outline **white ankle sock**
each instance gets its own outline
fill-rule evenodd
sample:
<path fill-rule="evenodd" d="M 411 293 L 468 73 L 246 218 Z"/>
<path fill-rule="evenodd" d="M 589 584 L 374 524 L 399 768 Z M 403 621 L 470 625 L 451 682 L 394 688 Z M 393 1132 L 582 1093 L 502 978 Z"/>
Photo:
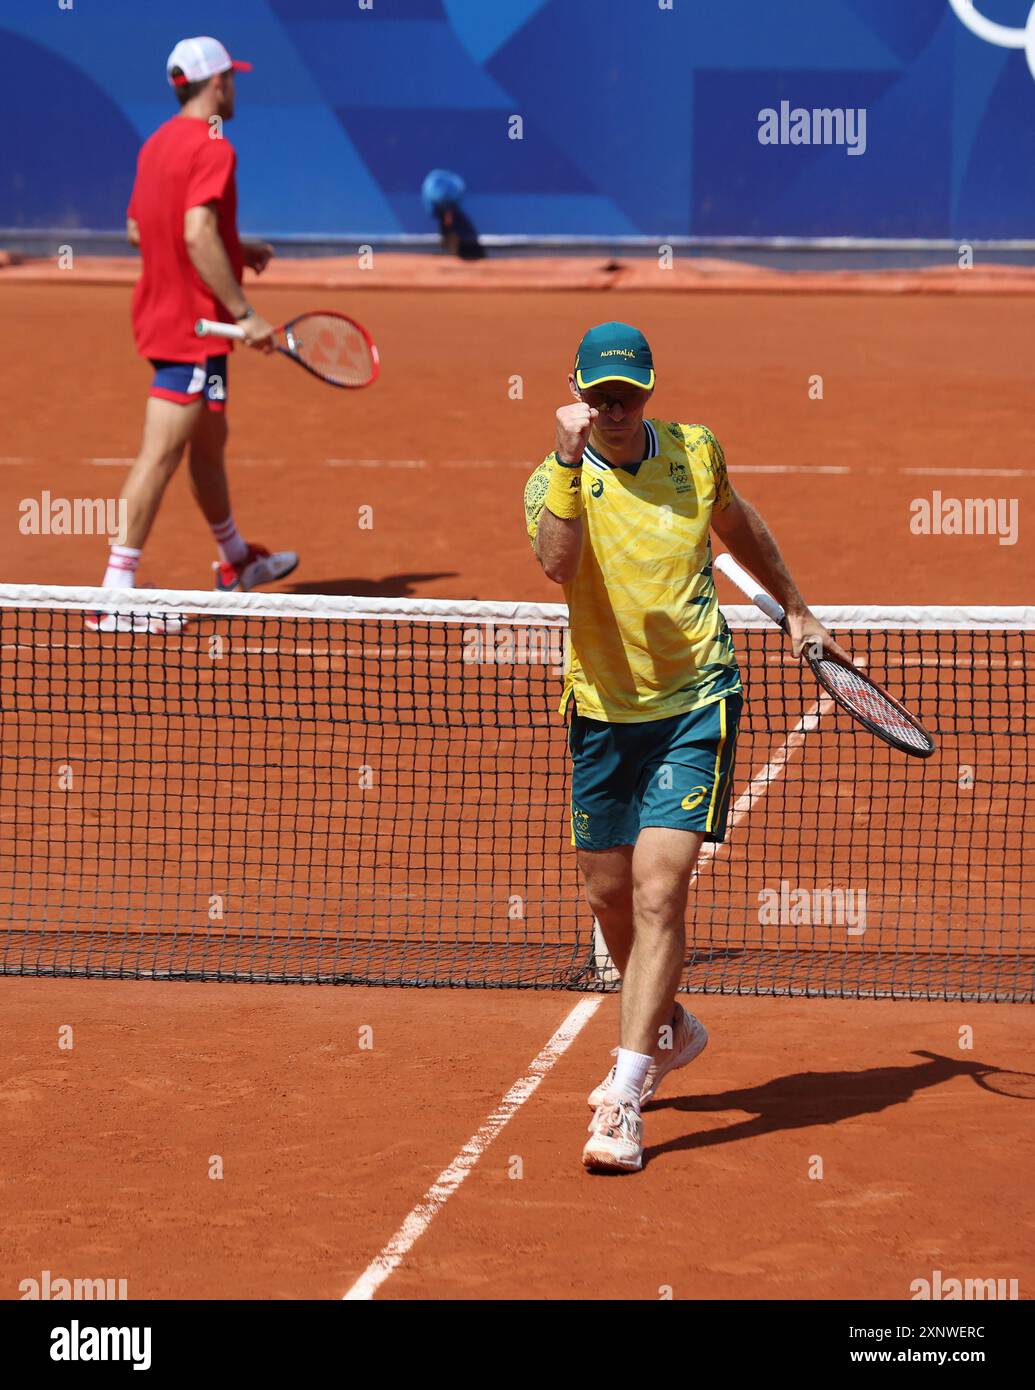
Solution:
<path fill-rule="evenodd" d="M 111 545 L 108 563 L 102 583 L 104 588 L 131 588 L 135 586 L 136 571 L 142 552 L 138 549 L 117 545 Z"/>
<path fill-rule="evenodd" d="M 245 558 L 248 552 L 248 546 L 238 532 L 235 522 L 231 514 L 225 521 L 211 525 L 212 533 L 216 541 L 221 559 L 231 564 L 236 564 Z"/>
<path fill-rule="evenodd" d="M 609 1092 L 610 1098 L 627 1100 L 634 1103 L 639 1110 L 642 1086 L 648 1070 L 653 1060 L 652 1056 L 640 1054 L 620 1047 L 617 1053 L 615 1078 Z"/>

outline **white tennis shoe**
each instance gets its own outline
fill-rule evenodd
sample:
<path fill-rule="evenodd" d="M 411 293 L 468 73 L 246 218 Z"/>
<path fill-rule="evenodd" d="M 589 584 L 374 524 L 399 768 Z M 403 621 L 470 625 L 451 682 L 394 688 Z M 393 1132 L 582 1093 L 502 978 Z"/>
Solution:
<path fill-rule="evenodd" d="M 99 632 L 136 632 L 163 635 L 172 635 L 182 632 L 187 625 L 187 619 L 181 615 L 171 614 L 151 614 L 144 612 L 118 613 L 97 613 L 88 613 L 84 620 L 87 630 Z"/>
<path fill-rule="evenodd" d="M 223 562 L 213 562 L 216 577 L 215 588 L 221 592 L 240 591 L 250 591 L 259 586 L 274 582 L 292 573 L 299 563 L 299 556 L 295 552 L 283 551 L 272 554 L 261 545 L 249 545 L 247 555 L 237 563 Z"/>
<path fill-rule="evenodd" d="M 596 1110 L 589 1126 L 590 1137 L 583 1150 L 582 1164 L 590 1171 L 607 1172 L 640 1171 L 643 1163 L 643 1132 L 640 1114 L 632 1101 L 620 1100 L 604 1100 Z"/>

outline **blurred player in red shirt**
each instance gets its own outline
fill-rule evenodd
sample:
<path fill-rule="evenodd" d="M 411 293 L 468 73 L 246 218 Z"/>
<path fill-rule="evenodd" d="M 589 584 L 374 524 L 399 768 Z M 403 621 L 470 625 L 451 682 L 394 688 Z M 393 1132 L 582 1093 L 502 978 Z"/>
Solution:
<path fill-rule="evenodd" d="M 242 539 L 232 517 L 225 466 L 228 343 L 216 356 L 207 355 L 212 341 L 196 337 L 193 326 L 199 317 L 241 324 L 248 346 L 268 352 L 272 349 L 273 327 L 249 306 L 241 282 L 245 265 L 261 274 L 273 253 L 267 243 L 240 241 L 236 223 L 236 153 L 223 133 L 223 123 L 234 115 L 234 72 L 252 65 L 233 61 L 222 44 L 208 36 L 178 42 L 167 62 L 167 73 L 182 108 L 147 140 L 141 149 L 127 219 L 127 238 L 140 247 L 143 270 L 134 292 L 132 316 L 137 351 L 154 366 L 141 447 L 122 492 L 127 512 L 125 543 L 111 546 L 104 587 L 133 587 L 141 554 L 165 490 L 188 444 L 192 490 L 217 542 L 216 589 L 248 590 L 288 575 L 299 562 L 295 552 L 271 553 Z M 99 614 L 88 620 L 91 627 L 178 631 L 179 620 Z"/>

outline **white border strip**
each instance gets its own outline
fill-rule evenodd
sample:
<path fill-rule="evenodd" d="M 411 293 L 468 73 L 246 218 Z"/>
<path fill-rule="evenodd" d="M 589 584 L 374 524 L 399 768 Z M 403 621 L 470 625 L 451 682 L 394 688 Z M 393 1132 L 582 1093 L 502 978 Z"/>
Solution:
<path fill-rule="evenodd" d="M 1035 607 L 1021 606 L 917 606 L 913 607 L 870 605 L 847 606 L 841 605 L 814 605 L 812 611 L 826 626 L 844 629 L 897 629 L 940 630 L 964 627 L 993 630 L 1035 631 Z M 773 629 L 772 621 L 752 605 L 721 605 L 731 629 Z"/>
<path fill-rule="evenodd" d="M 958 254 L 960 240 L 948 237 L 894 238 L 855 236 L 710 236 L 672 235 L 662 230 L 652 234 L 624 235 L 596 235 L 481 233 L 478 239 L 484 246 L 503 248 L 552 249 L 579 248 L 594 249 L 621 248 L 655 250 L 662 243 L 677 249 L 810 250 L 851 251 L 946 251 Z M 245 234 L 278 243 L 287 248 L 330 248 L 352 253 L 360 244 L 401 249 L 437 248 L 442 242 L 438 233 L 334 232 L 303 233 L 251 228 Z M 72 239 L 87 250 L 97 243 L 116 243 L 120 255 L 132 255 L 123 228 L 0 227 L 0 241 L 13 248 L 30 243 L 59 243 Z M 968 241 L 976 250 L 1035 252 L 1035 240 L 1024 238 L 973 238 Z"/>
<path fill-rule="evenodd" d="M 554 627 L 567 627 L 568 606 L 558 603 L 514 602 L 455 599 L 350 596 L 282 593 L 252 593 L 151 589 L 113 590 L 91 587 L 0 584 L 0 608 L 48 608 L 127 613 L 272 617 L 283 619 L 325 619 L 331 621 L 392 619 L 429 620 L 450 623 L 497 622 Z M 911 629 L 936 630 L 965 626 L 984 629 L 1035 630 L 1035 606 L 841 606 L 817 605 L 813 611 L 826 625 L 846 629 Z M 771 621 L 752 605 L 723 605 L 723 612 L 732 629 L 771 629 Z"/>
<path fill-rule="evenodd" d="M 343 1297 L 344 1301 L 371 1301 L 379 1288 L 399 1267 L 411 1249 L 428 1228 L 435 1216 L 459 1187 L 510 1120 L 537 1089 L 541 1082 L 575 1039 L 603 1001 L 603 995 L 585 997 L 573 1008 L 531 1064 L 527 1071 L 506 1093 L 494 1111 L 442 1172 L 422 1199 L 411 1211 L 396 1232 Z"/>
<path fill-rule="evenodd" d="M 244 616 L 341 621 L 387 618 L 422 619 L 461 623 L 496 621 L 525 625 L 567 626 L 567 605 L 451 599 L 341 596 L 337 595 L 163 590 L 159 589 L 107 590 L 102 588 L 29 585 L 0 585 L 0 607 L 25 608 L 37 607 L 125 613 Z"/>

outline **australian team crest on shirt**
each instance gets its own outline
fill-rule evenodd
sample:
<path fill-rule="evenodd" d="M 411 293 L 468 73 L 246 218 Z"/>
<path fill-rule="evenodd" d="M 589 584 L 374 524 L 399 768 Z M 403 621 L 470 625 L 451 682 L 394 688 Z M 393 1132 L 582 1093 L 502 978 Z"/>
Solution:
<path fill-rule="evenodd" d="M 693 483 L 688 473 L 686 465 L 681 460 L 670 463 L 669 472 L 676 492 L 682 494 L 693 490 Z"/>

